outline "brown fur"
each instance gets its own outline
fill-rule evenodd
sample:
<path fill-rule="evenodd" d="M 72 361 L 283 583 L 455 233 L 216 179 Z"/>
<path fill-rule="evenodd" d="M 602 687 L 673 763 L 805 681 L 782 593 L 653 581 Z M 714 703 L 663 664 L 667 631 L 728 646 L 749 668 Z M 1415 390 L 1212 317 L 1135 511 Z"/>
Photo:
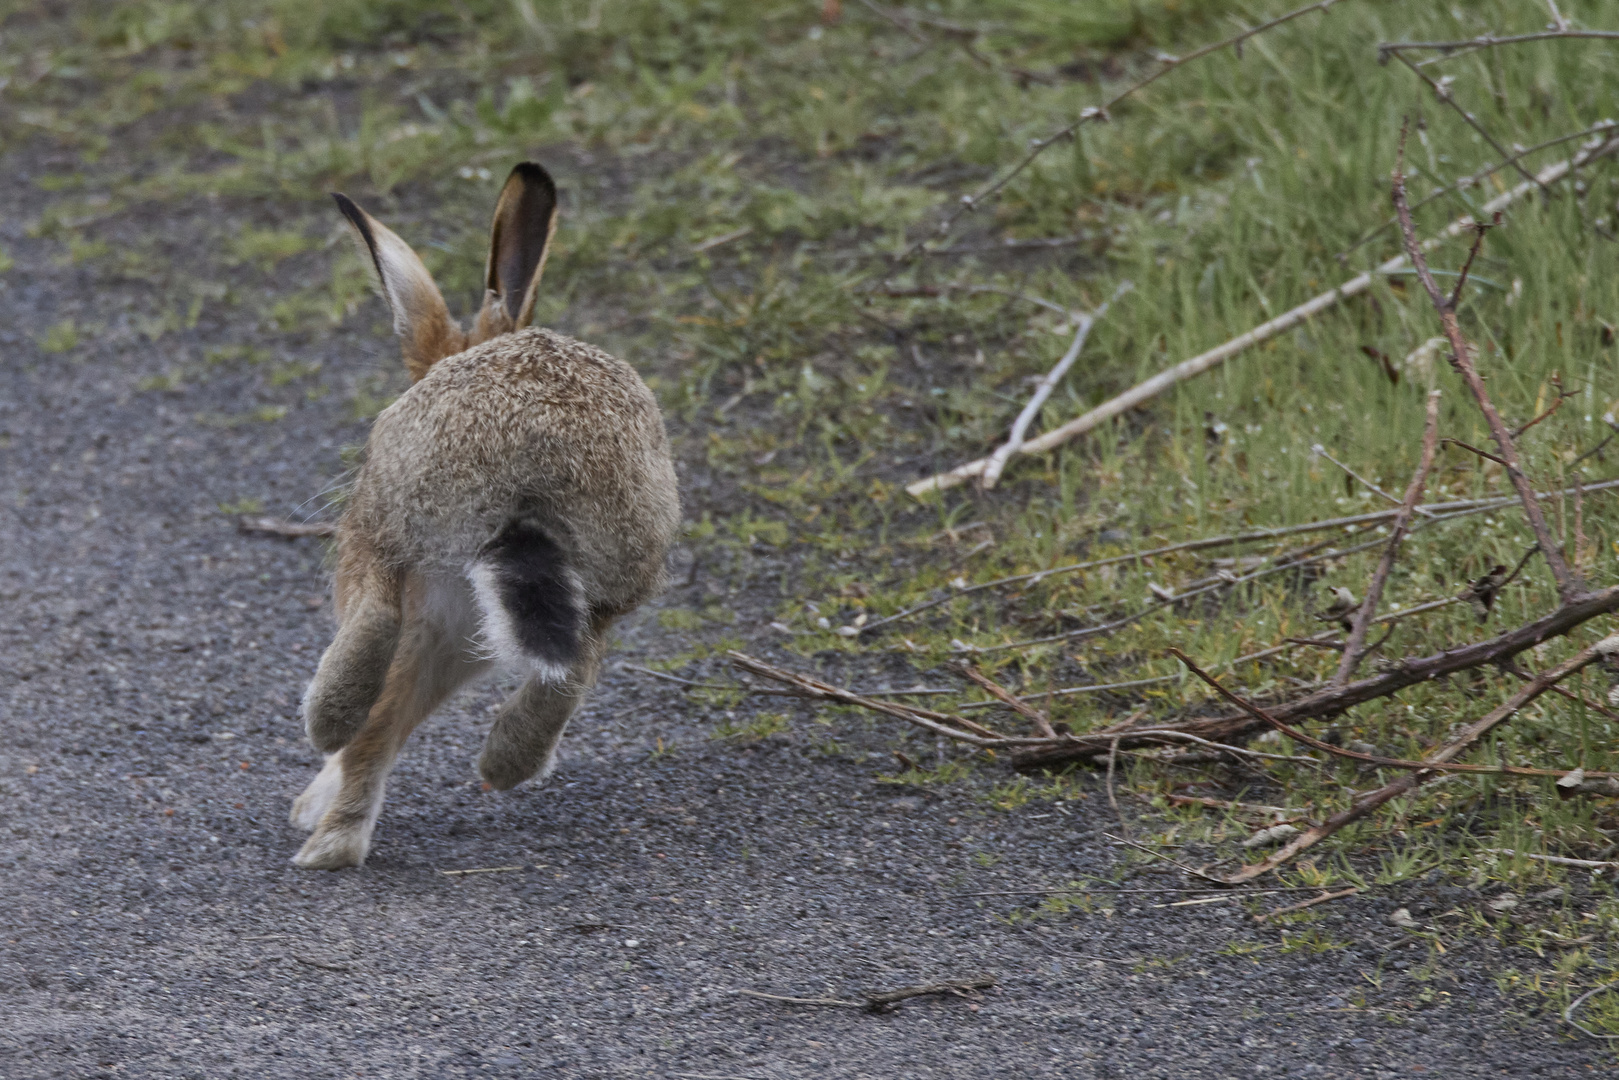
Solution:
<path fill-rule="evenodd" d="M 664 587 L 664 556 L 679 523 L 679 505 L 663 422 L 650 392 L 630 367 L 595 348 L 546 330 L 524 330 L 555 219 L 555 190 L 538 166 L 518 166 L 503 191 L 492 231 L 487 300 L 470 338 L 451 322 L 435 285 L 403 242 L 346 200 L 338 200 L 377 266 L 415 384 L 378 417 L 338 532 L 337 602 L 340 627 L 305 695 L 305 719 L 314 745 L 336 754 L 293 808 L 293 821 L 315 831 L 294 861 L 305 867 L 338 868 L 363 862 L 388 772 L 411 731 L 464 682 L 492 665 L 477 645 L 478 617 L 466 570 L 486 542 L 514 518 L 535 523 L 558 546 L 578 584 L 589 619 L 581 650 L 559 686 L 534 675 L 502 706 L 478 766 L 492 787 L 506 789 L 549 769 L 568 718 L 596 680 L 609 626 Z"/>

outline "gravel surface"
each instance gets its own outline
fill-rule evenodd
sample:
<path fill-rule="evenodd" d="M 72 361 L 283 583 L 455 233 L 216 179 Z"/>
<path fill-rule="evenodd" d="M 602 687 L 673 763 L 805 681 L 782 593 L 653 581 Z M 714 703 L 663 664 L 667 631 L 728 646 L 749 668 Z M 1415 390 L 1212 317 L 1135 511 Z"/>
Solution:
<path fill-rule="evenodd" d="M 1492 971 L 1546 972 L 1555 961 L 1480 939 L 1458 943 L 1435 967 L 1385 918 L 1400 905 L 1427 919 L 1482 898 L 1436 882 L 1332 904 L 1319 928 L 1335 948 L 1293 947 L 1231 903 L 1166 907 L 1181 894 L 1127 893 L 1054 918 L 1027 919 L 1031 896 L 971 896 L 1107 872 L 1120 855 L 1103 834 L 1119 827 L 1105 797 L 996 812 L 978 796 L 995 773 L 936 792 L 884 784 L 892 731 L 837 714 L 838 750 L 801 709 L 792 732 L 750 743 L 709 737 L 722 715 L 615 663 L 675 654 L 688 644 L 648 611 L 627 622 L 607 678 L 568 736 L 555 778 L 505 794 L 482 793 L 473 764 L 502 686 L 469 691 L 417 734 L 402 758 L 367 867 L 341 873 L 299 872 L 287 862 L 302 840 L 285 815 L 320 760 L 302 739 L 295 703 L 332 629 L 321 542 L 240 535 L 218 505 L 259 498 L 268 514 L 298 516 L 344 469 L 342 451 L 365 436 L 348 405 L 351 389 L 395 364 L 389 344 L 368 333 L 378 308 L 326 336 L 285 340 L 228 305 L 207 306 L 196 325 L 152 340 L 137 319 L 166 285 L 60 263 L 25 227 L 38 207 L 25 181 L 0 196 L 0 237 L 19 265 L 0 281 L 0 1075 L 7 1077 L 877 1077 L 1583 1076 L 1612 1057 L 1498 994 Z M 325 398 L 275 391 L 258 372 L 225 366 L 176 390 L 142 390 L 143 381 L 241 342 L 322 367 Z M 991 972 L 1000 986 L 981 995 L 916 997 L 885 1014 L 749 998 L 738 990 L 858 1002 L 868 992 Z M 186 217 L 151 220 L 134 211 L 108 228 L 175 253 L 206 243 L 244 210 L 210 202 Z M 746 613 L 771 601 L 725 580 L 681 573 L 671 606 L 718 594 Z M 46 354 L 36 342 L 69 317 L 86 330 L 77 349 Z M 765 620 L 744 616 L 740 633 L 769 656 Z M 277 422 L 235 420 L 261 405 L 292 401 Z M 1185 885 L 1176 876 L 1139 874 L 1129 887 Z M 706 492 L 721 484 L 692 464 L 685 482 Z"/>

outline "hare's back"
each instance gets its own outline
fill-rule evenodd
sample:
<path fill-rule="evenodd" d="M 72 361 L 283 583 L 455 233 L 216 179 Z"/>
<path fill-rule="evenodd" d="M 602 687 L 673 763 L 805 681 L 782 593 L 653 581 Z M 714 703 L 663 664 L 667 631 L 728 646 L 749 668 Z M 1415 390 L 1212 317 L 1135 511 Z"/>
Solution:
<path fill-rule="evenodd" d="M 532 329 L 502 336 L 439 362 L 377 419 L 368 445 L 367 460 L 356 486 L 352 511 L 410 559 L 435 556 L 451 562 L 467 557 L 514 516 L 532 516 L 556 526 L 560 543 L 607 558 L 625 558 L 632 549 L 663 551 L 679 520 L 674 475 L 661 416 L 652 394 L 630 366 L 593 347 L 547 330 Z"/>

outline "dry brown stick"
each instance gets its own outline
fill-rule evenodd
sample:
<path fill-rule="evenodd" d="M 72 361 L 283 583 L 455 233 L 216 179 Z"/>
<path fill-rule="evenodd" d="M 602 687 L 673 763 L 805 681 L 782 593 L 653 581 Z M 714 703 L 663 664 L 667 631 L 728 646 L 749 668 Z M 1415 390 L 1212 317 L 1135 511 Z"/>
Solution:
<path fill-rule="evenodd" d="M 1407 534 L 1412 516 L 1421 500 L 1435 456 L 1437 443 L 1438 405 L 1441 392 L 1436 389 L 1428 393 L 1422 447 L 1418 466 L 1407 489 L 1392 527 L 1391 535 L 1372 577 L 1364 600 L 1354 618 L 1338 669 L 1328 685 L 1341 686 L 1347 682 L 1366 653 L 1366 637 L 1399 549 Z"/>
<path fill-rule="evenodd" d="M 727 655 L 736 666 L 795 689 L 799 696 L 854 705 L 891 715 L 940 735 L 981 747 L 1033 745 L 1049 745 L 1050 739 L 1020 739 L 1004 736 L 988 728 L 962 717 L 875 699 L 851 692 L 794 672 L 779 668 L 732 649 Z"/>
<path fill-rule="evenodd" d="M 896 268 L 910 261 L 925 250 L 927 243 L 935 236 L 946 236 L 964 215 L 972 212 L 987 200 L 995 197 L 1048 148 L 1070 138 L 1086 123 L 1111 120 L 1111 111 L 1127 99 L 1181 66 L 1223 49 L 1239 45 L 1250 38 L 1310 13 L 1326 11 L 1339 0 L 1319 0 L 1237 33 L 1221 41 L 1202 46 L 1181 57 L 1161 56 L 1161 66 L 1152 73 L 1115 94 L 1101 105 L 1084 108 L 1077 119 L 1048 138 L 1035 141 L 1028 152 L 999 177 L 973 195 L 963 196 L 957 208 L 938 224 L 935 231 L 915 242 L 893 260 Z"/>
<path fill-rule="evenodd" d="M 805 998 L 777 995 L 745 989 L 736 990 L 737 994 L 758 999 L 805 1005 L 860 1008 L 873 1012 L 885 1012 L 899 1002 L 913 997 L 936 994 L 953 994 L 965 997 L 969 992 L 997 986 L 996 976 L 986 974 L 957 980 L 951 980 L 908 987 L 868 995 L 863 1003 L 832 998 Z"/>
<path fill-rule="evenodd" d="M 1318 896 L 1254 916 L 1254 921 L 1258 924 L 1262 924 L 1273 918 L 1305 909 L 1324 903 L 1358 894 L 1359 887 L 1350 887 L 1343 890 L 1331 893 L 1323 892 Z"/>
<path fill-rule="evenodd" d="M 1152 399 L 1181 382 L 1205 372 L 1256 345 L 1284 333 L 1343 300 L 1370 290 L 1376 279 L 1403 269 L 1409 261 L 1403 253 L 1220 345 L 1161 372 L 1078 417 L 1024 444 L 1018 452 L 1027 456 L 1047 452 Z M 1619 134 L 1610 133 L 1566 160 L 1552 164 L 1535 175 L 1535 182 L 1524 181 L 1481 207 L 1484 214 L 1493 212 L 1603 156 L 1619 150 Z M 906 491 L 914 497 L 956 486 L 981 473 L 988 459 L 977 460 L 908 485 Z M 1463 234 L 1472 226 L 1473 218 L 1464 216 L 1424 243 L 1425 251 Z"/>
<path fill-rule="evenodd" d="M 1391 190 L 1405 251 L 1435 308 L 1452 349 L 1451 364 L 1462 377 L 1487 422 L 1510 480 L 1518 494 L 1527 518 L 1556 581 L 1560 598 L 1566 603 L 1581 590 L 1581 580 L 1569 570 L 1560 547 L 1554 543 L 1531 484 L 1521 468 L 1513 438 L 1490 398 L 1473 360 L 1471 348 L 1460 328 L 1455 305 L 1446 298 L 1431 275 L 1422 245 L 1417 241 L 1405 190 L 1403 163 L 1406 129 L 1402 128 L 1397 164 L 1392 177 Z M 1476 226 L 1478 243 L 1482 241 L 1484 225 Z"/>
<path fill-rule="evenodd" d="M 237 525 L 240 532 L 265 534 L 293 538 L 309 536 L 324 537 L 335 535 L 337 528 L 334 523 L 324 522 L 298 523 L 265 516 L 243 516 L 238 519 Z"/>
<path fill-rule="evenodd" d="M 1336 715 L 1365 702 L 1389 696 L 1405 688 L 1481 666 L 1501 663 L 1536 645 L 1564 635 L 1593 618 L 1619 611 L 1619 585 L 1582 595 L 1545 616 L 1488 639 L 1456 646 L 1428 656 L 1403 658 L 1378 673 L 1340 687 L 1326 687 L 1271 707 L 1270 714 L 1279 719 L 1290 722 Z M 1072 736 L 1067 742 L 1030 746 L 1015 753 L 1011 764 L 1021 770 L 1049 769 L 1088 759 L 1107 748 Z M 1217 716 L 1184 720 L 1175 730 L 1209 739 L 1232 742 L 1268 726 L 1244 710 Z"/>
<path fill-rule="evenodd" d="M 967 992 L 991 988 L 997 985 L 997 977 L 985 974 L 957 980 L 949 980 L 898 989 L 881 993 L 867 995 L 866 1008 L 874 1012 L 884 1011 L 899 1002 L 912 997 L 935 994 L 953 994 L 966 997 Z"/>
<path fill-rule="evenodd" d="M 1411 792 L 1434 775 L 1432 771 L 1407 772 L 1389 784 L 1359 798 L 1349 807 L 1305 831 L 1260 863 L 1244 866 L 1234 873 L 1217 879 L 1226 884 L 1238 884 L 1251 880 L 1284 864 L 1299 854 L 1396 798 Z M 1467 727 L 1427 759 L 1428 765 L 1442 765 L 1459 755 L 1500 724 L 1509 719 L 1551 685 L 1604 655 L 1601 648 L 1619 648 L 1619 635 L 1587 648 L 1565 662 L 1543 672 L 1529 685 Z"/>
<path fill-rule="evenodd" d="M 1021 700 L 999 684 L 982 673 L 975 664 L 961 663 L 957 667 L 965 676 L 977 684 L 997 699 L 1033 723 L 1038 732 L 1044 737 L 1054 739 L 1057 735 L 1048 718 L 1044 713 Z"/>

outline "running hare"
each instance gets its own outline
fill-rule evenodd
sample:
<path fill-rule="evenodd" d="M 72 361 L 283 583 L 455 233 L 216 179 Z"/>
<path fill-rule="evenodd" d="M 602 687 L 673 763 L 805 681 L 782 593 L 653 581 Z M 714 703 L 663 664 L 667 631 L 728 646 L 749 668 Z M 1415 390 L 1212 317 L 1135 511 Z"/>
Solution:
<path fill-rule="evenodd" d="M 478 765 L 489 785 L 503 790 L 549 770 L 568 719 L 596 679 L 609 626 L 664 587 L 664 556 L 678 525 L 679 503 L 664 425 L 653 396 L 629 366 L 590 346 L 542 329 L 527 329 L 556 216 L 556 189 L 544 168 L 525 162 L 510 174 L 495 208 L 483 308 L 469 334 L 452 319 L 431 277 L 409 246 L 342 195 L 334 196 L 374 263 L 414 385 L 378 416 L 337 533 L 336 603 L 339 627 L 304 696 L 303 712 L 311 742 L 331 756 L 292 808 L 291 821 L 314 832 L 293 860 L 300 867 L 334 869 L 363 863 L 381 806 L 387 776 L 411 731 L 462 684 L 497 665 L 526 678 L 498 712 Z"/>

